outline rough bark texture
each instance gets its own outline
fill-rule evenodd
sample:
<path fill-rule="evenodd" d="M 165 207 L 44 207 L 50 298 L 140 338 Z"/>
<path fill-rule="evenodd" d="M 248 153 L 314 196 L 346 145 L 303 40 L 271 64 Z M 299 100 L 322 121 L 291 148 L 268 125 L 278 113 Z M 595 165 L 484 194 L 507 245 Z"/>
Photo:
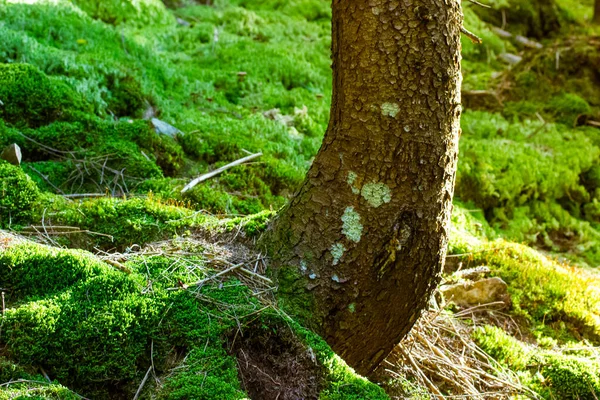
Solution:
<path fill-rule="evenodd" d="M 333 0 L 333 96 L 330 123 L 321 148 L 298 194 L 280 214 L 263 239 L 273 254 L 272 273 L 279 280 L 281 301 L 294 313 L 302 313 L 343 359 L 360 373 L 368 374 L 377 366 L 414 324 L 437 282 L 445 255 L 457 159 L 460 108 L 460 29 L 463 21 L 460 3 L 455 0 Z"/>
<path fill-rule="evenodd" d="M 593 22 L 596 24 L 600 24 L 600 0 L 596 0 L 595 3 L 594 11 Z"/>

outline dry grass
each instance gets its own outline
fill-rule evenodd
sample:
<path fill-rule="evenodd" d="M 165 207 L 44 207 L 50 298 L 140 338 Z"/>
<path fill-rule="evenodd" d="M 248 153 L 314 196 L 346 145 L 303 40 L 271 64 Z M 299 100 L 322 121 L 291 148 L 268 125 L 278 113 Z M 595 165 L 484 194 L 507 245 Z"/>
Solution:
<path fill-rule="evenodd" d="M 132 259 L 142 260 L 158 256 L 171 260 L 171 265 L 160 274 L 168 281 L 173 269 L 184 267 L 187 271 L 187 275 L 192 279 L 188 282 L 179 282 L 177 286 L 172 287 L 166 290 L 189 290 L 199 293 L 199 289 L 204 285 L 210 283 L 222 284 L 228 277 L 235 276 L 241 283 L 249 288 L 254 295 L 258 296 L 268 304 L 275 304 L 272 293 L 275 288 L 273 281 L 265 276 L 267 265 L 266 258 L 245 246 L 232 240 L 220 241 L 207 240 L 201 237 L 187 237 L 152 243 L 142 247 L 135 245 L 128 249 L 123 253 L 114 252 L 106 253 L 96 248 L 98 257 L 109 264 L 116 266 L 121 265 L 125 268 L 124 263 Z M 199 262 L 193 260 L 203 260 Z"/>
<path fill-rule="evenodd" d="M 423 314 L 409 334 L 394 350 L 382 364 L 377 372 L 378 379 L 387 384 L 386 390 L 393 399 L 413 398 L 432 399 L 505 399 L 519 397 L 538 399 L 538 395 L 523 385 L 516 374 L 500 365 L 476 345 L 471 335 L 475 326 L 472 322 L 476 314 L 496 315 L 498 304 L 493 304 L 478 306 L 453 315 L 445 311 L 436 304 Z M 469 325 L 461 320 L 469 317 Z M 491 319 L 479 317 L 480 322 Z"/>

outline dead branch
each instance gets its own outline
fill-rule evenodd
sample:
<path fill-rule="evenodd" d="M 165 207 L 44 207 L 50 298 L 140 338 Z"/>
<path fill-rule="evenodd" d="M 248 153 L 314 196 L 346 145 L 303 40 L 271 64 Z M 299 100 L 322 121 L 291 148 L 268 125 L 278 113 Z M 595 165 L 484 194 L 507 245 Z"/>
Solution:
<path fill-rule="evenodd" d="M 484 8 L 491 8 L 491 6 L 481 3 L 475 0 L 470 0 L 468 1 L 478 6 L 480 6 Z"/>
<path fill-rule="evenodd" d="M 149 376 L 149 375 L 153 368 L 152 364 L 147 371 L 135 394 L 133 400 L 137 400 Z"/>
<path fill-rule="evenodd" d="M 245 163 L 259 157 L 264 154 L 261 152 L 242 158 L 208 173 L 205 174 L 198 177 L 193 180 L 181 190 L 181 193 L 185 193 L 191 189 L 199 183 L 211 178 L 223 172 L 228 169 Z"/>
<path fill-rule="evenodd" d="M 480 44 L 484 41 L 481 41 L 483 40 L 473 33 L 469 31 L 464 27 L 461 27 L 461 32 L 467 36 L 473 43 Z"/>

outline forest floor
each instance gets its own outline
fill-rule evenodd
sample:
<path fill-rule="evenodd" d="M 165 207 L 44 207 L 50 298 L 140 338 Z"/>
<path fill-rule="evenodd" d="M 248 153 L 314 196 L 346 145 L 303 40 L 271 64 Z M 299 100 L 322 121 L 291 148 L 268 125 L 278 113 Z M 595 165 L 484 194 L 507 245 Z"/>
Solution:
<path fill-rule="evenodd" d="M 331 92 L 329 0 L 144 0 L 140 1 L 60 0 L 0 0 L 0 149 L 8 159 L 18 144 L 23 158 L 19 166 L 0 160 L 0 290 L 3 296 L 0 329 L 0 398 L 97 399 L 276 399 L 495 398 L 598 399 L 600 393 L 600 28 L 591 26 L 592 0 L 506 0 L 489 9 L 465 2 L 465 27 L 484 41 L 480 45 L 463 36 L 463 116 L 452 230 L 442 284 L 416 327 L 368 380 L 355 374 L 318 336 L 304 328 L 277 306 L 277 286 L 268 278 L 268 260 L 253 245 L 272 217 L 297 188 L 320 145 L 328 122 Z M 255 154 L 253 158 L 182 192 L 191 179 Z"/>

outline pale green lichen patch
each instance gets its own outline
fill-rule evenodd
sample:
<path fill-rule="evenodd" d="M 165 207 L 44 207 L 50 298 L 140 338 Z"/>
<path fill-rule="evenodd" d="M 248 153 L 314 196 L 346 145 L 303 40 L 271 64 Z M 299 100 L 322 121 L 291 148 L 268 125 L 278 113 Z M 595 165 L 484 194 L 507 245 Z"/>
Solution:
<path fill-rule="evenodd" d="M 381 105 L 381 109 L 382 115 L 390 117 L 395 118 L 398 113 L 399 113 L 400 109 L 399 105 L 395 103 L 384 103 Z"/>
<path fill-rule="evenodd" d="M 348 239 L 357 243 L 360 241 L 362 233 L 363 227 L 360 222 L 360 215 L 355 211 L 353 207 L 347 207 L 341 219 L 343 223 L 342 232 Z"/>
<path fill-rule="evenodd" d="M 352 186 L 354 183 L 357 177 L 357 174 L 351 171 L 348 173 L 348 177 L 347 181 L 350 186 Z"/>
<path fill-rule="evenodd" d="M 364 185 L 361 191 L 361 194 L 367 201 L 372 207 L 376 208 L 380 206 L 385 203 L 389 203 L 392 197 L 391 192 L 388 186 L 382 183 L 369 183 Z"/>
<path fill-rule="evenodd" d="M 349 303 L 348 310 L 352 313 L 354 313 L 356 311 L 355 308 L 355 303 L 351 303 L 350 305 Z"/>
<path fill-rule="evenodd" d="M 356 186 L 355 188 L 354 184 L 358 176 L 357 175 L 357 174 L 351 171 L 348 173 L 348 177 L 347 182 L 351 188 L 351 189 L 354 194 L 358 194 L 361 192 L 360 191 Z"/>
<path fill-rule="evenodd" d="M 330 251 L 333 258 L 333 265 L 338 265 L 339 261 L 347 249 L 340 243 L 336 243 L 331 246 Z"/>

